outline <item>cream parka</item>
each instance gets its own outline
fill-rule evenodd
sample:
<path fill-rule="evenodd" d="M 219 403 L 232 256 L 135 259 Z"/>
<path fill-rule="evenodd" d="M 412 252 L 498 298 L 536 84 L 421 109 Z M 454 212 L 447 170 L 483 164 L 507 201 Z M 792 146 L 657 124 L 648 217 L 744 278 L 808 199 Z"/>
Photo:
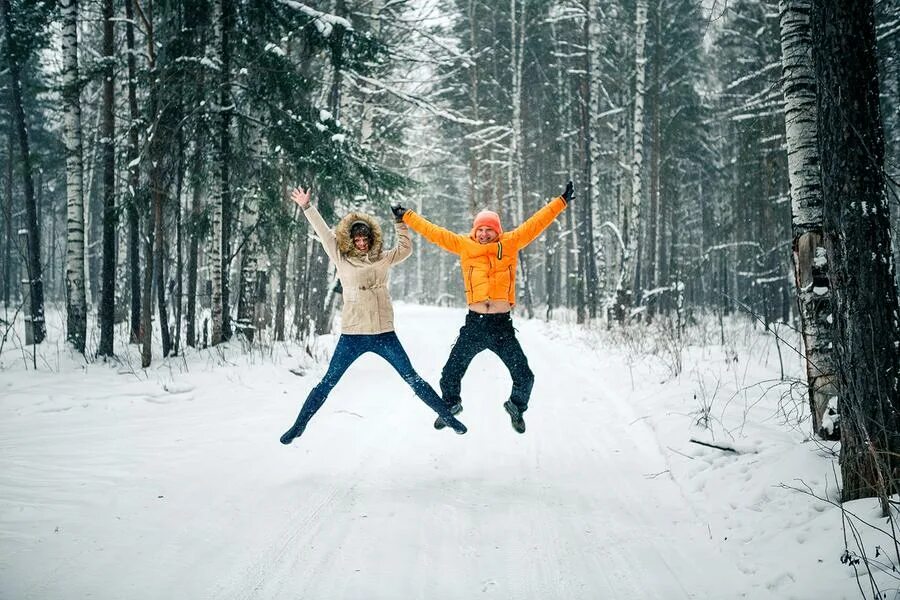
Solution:
<path fill-rule="evenodd" d="M 347 215 L 340 221 L 333 231 L 328 227 L 315 207 L 311 203 L 303 212 L 321 242 L 326 253 L 336 268 L 343 290 L 343 306 L 341 316 L 341 333 L 346 334 L 379 334 L 394 330 L 392 302 L 388 290 L 390 268 L 408 258 L 413 251 L 408 227 L 403 223 L 396 223 L 397 246 L 387 251 L 382 251 L 382 231 L 377 221 L 369 215 L 354 212 Z M 368 253 L 361 253 L 355 247 L 350 236 L 350 226 L 359 221 L 364 222 L 372 231 Z"/>

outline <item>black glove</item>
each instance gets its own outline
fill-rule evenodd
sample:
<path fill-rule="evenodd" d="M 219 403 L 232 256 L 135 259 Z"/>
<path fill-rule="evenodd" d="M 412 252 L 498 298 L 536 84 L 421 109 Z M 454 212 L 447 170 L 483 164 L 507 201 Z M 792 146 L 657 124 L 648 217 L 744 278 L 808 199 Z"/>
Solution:
<path fill-rule="evenodd" d="M 561 196 L 567 205 L 575 197 L 573 181 L 569 180 L 566 185 L 565 190 Z"/>
<path fill-rule="evenodd" d="M 395 205 L 391 205 L 391 210 L 395 218 L 395 221 L 399 223 L 403 221 L 403 216 L 409 211 L 400 204 Z"/>

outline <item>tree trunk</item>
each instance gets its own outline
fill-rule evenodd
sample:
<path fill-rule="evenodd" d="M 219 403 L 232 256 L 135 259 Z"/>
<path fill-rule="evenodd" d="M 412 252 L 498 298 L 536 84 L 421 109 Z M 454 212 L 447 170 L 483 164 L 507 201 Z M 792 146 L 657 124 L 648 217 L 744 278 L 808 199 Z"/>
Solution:
<path fill-rule="evenodd" d="M 650 94 L 651 113 L 650 117 L 651 139 L 649 185 L 649 208 L 647 218 L 646 250 L 644 287 L 650 290 L 658 289 L 660 226 L 661 219 L 660 196 L 661 104 L 662 97 L 660 72 L 661 28 L 662 24 L 660 3 L 656 1 L 654 13 L 654 29 L 652 79 Z M 659 292 L 655 291 L 653 297 L 649 299 L 646 305 L 646 317 L 649 322 L 654 316 L 662 297 Z"/>
<path fill-rule="evenodd" d="M 69 0 L 61 3 L 63 18 L 62 44 L 64 61 L 63 74 L 63 96 L 65 120 L 66 182 L 67 204 L 66 256 L 67 339 L 82 355 L 85 350 L 87 319 L 87 310 L 85 292 L 85 255 L 82 144 L 82 136 L 77 34 L 78 30 L 78 0 Z"/>
<path fill-rule="evenodd" d="M 256 302 L 258 259 L 258 239 L 256 230 L 258 217 L 257 198 L 257 190 L 252 190 L 246 196 L 243 202 L 242 213 L 242 236 L 245 240 L 241 250 L 239 293 L 236 331 L 242 333 L 251 344 L 253 340 L 256 326 L 255 311 Z M 259 148 L 254 148 L 254 154 L 258 156 Z"/>
<path fill-rule="evenodd" d="M 103 55 L 105 59 L 103 70 L 103 95 L 101 128 L 103 200 L 103 258 L 101 278 L 100 323 L 100 337 L 98 354 L 102 356 L 114 356 L 114 346 L 116 235 L 117 218 L 115 198 L 115 170 L 114 63 L 113 0 L 103 0 Z"/>
<path fill-rule="evenodd" d="M 218 159 L 218 185 L 213 199 L 211 248 L 209 256 L 212 285 L 211 310 L 212 327 L 210 345 L 216 345 L 228 339 L 230 332 L 230 326 L 227 322 L 228 316 L 227 282 L 229 265 L 228 222 L 230 215 L 230 111 L 225 109 L 232 100 L 228 92 L 229 82 L 230 58 L 229 29 L 231 9 L 231 0 L 219 0 L 216 23 L 219 47 L 219 55 L 221 63 L 219 84 Z"/>
<path fill-rule="evenodd" d="M 522 121 L 522 77 L 524 57 L 525 27 L 525 5 L 517 0 L 510 0 L 510 40 L 512 85 L 511 96 L 512 108 L 509 165 L 509 182 L 514 202 L 516 222 L 520 223 L 525 219 L 524 192 L 522 178 L 523 151 L 521 146 L 523 142 Z M 528 318 L 533 318 L 534 315 L 527 249 L 523 249 L 520 253 L 521 286 L 523 290 L 523 303 Z"/>
<path fill-rule="evenodd" d="M 144 208 L 144 258 L 145 262 L 142 279 L 141 302 L 141 317 L 142 367 L 147 368 L 152 362 L 152 311 L 153 305 L 152 292 L 154 265 L 154 222 L 151 209 L 156 204 L 154 195 L 158 193 L 159 177 L 158 171 L 161 167 L 158 160 L 158 144 L 153 144 L 159 137 L 156 130 L 150 132 L 149 139 L 151 146 L 148 151 L 150 155 L 150 170 L 149 179 L 150 195 Z M 152 13 L 142 13 L 146 34 L 148 65 L 151 75 L 150 98 L 150 113 L 153 119 L 157 118 L 158 93 L 156 55 L 154 17 Z M 154 122 L 154 127 L 159 127 L 158 122 Z"/>
<path fill-rule="evenodd" d="M 200 142 L 195 142 L 194 154 L 191 163 L 191 181 L 192 195 L 188 233 L 190 238 L 187 261 L 187 301 L 186 324 L 186 341 L 189 346 L 196 347 L 197 343 L 196 326 L 196 308 L 199 244 L 200 233 L 199 228 L 199 222 L 201 215 L 201 171 L 202 167 L 201 156 L 201 146 Z"/>
<path fill-rule="evenodd" d="M 876 60 L 873 0 L 836 0 L 832 2 L 814 2 L 811 17 L 813 52 L 819 93 L 817 97 L 819 145 L 821 158 L 827 257 L 833 284 L 835 323 L 835 360 L 841 403 L 841 462 L 843 480 L 842 499 L 846 501 L 866 497 L 879 497 L 885 510 L 888 496 L 897 492 L 898 464 L 900 460 L 900 394 L 898 390 L 900 362 L 900 333 L 898 329 L 898 305 L 891 248 L 888 207 L 883 178 L 884 144 L 879 106 L 879 86 Z"/>
<path fill-rule="evenodd" d="M 167 288 L 165 275 L 166 267 L 166 239 L 164 225 L 164 220 L 166 197 L 161 169 L 163 158 L 160 153 L 155 156 L 154 164 L 151 168 L 151 184 L 152 192 L 154 239 L 153 270 L 156 285 L 157 305 L 162 347 L 162 356 L 167 357 L 171 354 L 172 344 L 169 329 L 166 295 Z"/>
<path fill-rule="evenodd" d="M 230 339 L 232 332 L 230 317 L 230 284 L 229 273 L 231 262 L 231 230 L 233 207 L 232 191 L 230 183 L 231 147 L 231 120 L 233 109 L 231 91 L 231 37 L 234 18 L 234 0 L 220 0 L 220 45 L 221 71 L 219 103 L 220 116 L 219 125 L 220 160 L 219 183 L 221 197 L 221 273 L 220 277 L 221 307 L 220 341 Z"/>
<path fill-rule="evenodd" d="M 21 84 L 21 57 L 16 54 L 13 43 L 14 39 L 9 0 L 0 0 L 0 11 L 3 19 L 7 41 L 6 45 L 9 71 L 13 119 L 18 140 L 22 163 L 23 186 L 26 216 L 27 242 L 27 261 L 30 291 L 30 317 L 34 344 L 42 343 L 46 335 L 44 308 L 42 269 L 40 254 L 40 235 L 34 185 L 32 174 L 32 159 L 29 145 L 28 132 L 23 103 Z"/>
<path fill-rule="evenodd" d="M 643 191 L 642 169 L 643 161 L 644 107 L 646 60 L 645 51 L 648 4 L 647 0 L 637 0 L 635 26 L 635 83 L 633 116 L 632 175 L 631 206 L 626 236 L 628 251 L 627 255 L 628 267 L 626 271 L 630 279 L 628 283 L 631 293 L 630 304 L 635 307 L 641 300 L 641 253 L 642 217 L 641 210 Z"/>
<path fill-rule="evenodd" d="M 13 226 L 12 222 L 13 214 L 13 200 L 12 196 L 13 190 L 13 170 L 12 166 L 13 144 L 12 126 L 9 128 L 7 139 L 7 154 L 8 158 L 4 172 L 4 201 L 3 205 L 4 215 L 4 229 L 5 237 L 3 267 L 3 292 L 4 310 L 9 308 L 11 293 L 12 262 Z"/>
<path fill-rule="evenodd" d="M 802 335 L 806 352 L 806 371 L 813 432 L 827 439 L 839 439 L 839 431 L 834 428 L 831 417 L 826 424 L 825 417 L 829 402 L 837 396 L 832 353 L 833 338 L 832 331 L 831 286 L 825 256 L 823 225 L 824 218 L 816 117 L 816 86 L 811 44 L 810 15 L 812 0 L 780 0 L 781 40 L 783 59 L 783 91 L 785 99 L 785 119 L 791 199 L 794 272 Z"/>
<path fill-rule="evenodd" d="M 178 151 L 177 174 L 177 179 L 174 216 L 175 220 L 176 246 L 176 268 L 173 303 L 174 323 L 173 355 L 178 355 L 181 351 L 181 332 L 183 297 L 183 245 L 182 200 L 186 167 L 185 162 L 185 142 L 183 128 L 179 126 L 177 136 Z M 179 113 L 183 112 L 179 107 Z"/>
<path fill-rule="evenodd" d="M 285 318 L 287 286 L 288 260 L 290 253 L 290 249 L 293 244 L 294 233 L 293 228 L 289 234 L 284 247 L 283 251 L 279 253 L 277 271 L 278 275 L 278 285 L 276 293 L 276 298 L 274 332 L 274 341 L 285 341 Z"/>
<path fill-rule="evenodd" d="M 132 0 L 125 0 L 126 20 L 127 76 L 127 92 L 130 121 L 128 131 L 127 155 L 128 169 L 127 229 L 128 233 L 128 271 L 130 291 L 130 326 L 129 343 L 141 343 L 141 280 L 140 257 L 140 225 L 137 193 L 140 182 L 140 175 L 138 162 L 139 142 L 138 132 L 140 117 L 137 100 L 137 72 L 135 52 L 134 18 Z"/>
<path fill-rule="evenodd" d="M 145 262 L 142 274 L 141 328 L 142 358 L 142 367 L 146 368 L 151 364 L 152 358 L 152 295 L 154 243 L 153 228 L 153 221 L 150 214 L 149 205 L 144 216 L 144 252 Z"/>
<path fill-rule="evenodd" d="M 335 294 L 331 293 L 331 284 L 329 280 L 329 261 L 320 244 L 313 244 L 310 262 L 309 312 L 314 321 L 316 336 L 330 332 Z M 343 26 L 336 26 L 330 38 L 330 57 L 332 72 L 332 78 L 329 96 L 329 110 L 335 119 L 339 119 L 341 114 L 341 92 L 343 73 L 343 44 L 345 32 Z M 326 221 L 334 218 L 334 201 L 330 192 L 326 191 L 319 196 L 318 209 Z M 342 16 L 345 11 L 344 3 L 339 0 L 336 14 Z"/>
<path fill-rule="evenodd" d="M 293 321 L 296 333 L 295 338 L 299 340 L 305 339 L 309 329 L 309 305 L 310 275 L 311 271 L 308 253 L 308 227 L 305 218 L 295 211 L 295 221 L 298 231 L 295 238 L 294 257 L 295 286 L 294 291 L 294 316 Z"/>
<path fill-rule="evenodd" d="M 222 289 L 223 285 L 222 230 L 222 201 L 221 194 L 217 193 L 212 199 L 211 223 L 212 234 L 208 259 L 210 267 L 211 289 L 211 317 L 212 329 L 210 335 L 210 345 L 216 345 L 223 341 L 223 312 Z"/>

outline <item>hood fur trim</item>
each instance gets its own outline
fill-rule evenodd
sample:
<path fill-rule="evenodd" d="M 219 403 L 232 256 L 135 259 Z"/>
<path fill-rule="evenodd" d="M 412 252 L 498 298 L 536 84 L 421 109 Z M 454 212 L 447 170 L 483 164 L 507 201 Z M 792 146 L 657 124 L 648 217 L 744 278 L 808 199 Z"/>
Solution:
<path fill-rule="evenodd" d="M 364 213 L 352 212 L 342 218 L 334 229 L 339 252 L 343 255 L 358 258 L 366 256 L 354 247 L 350 234 L 350 230 L 353 223 L 361 221 L 367 224 L 370 229 L 368 258 L 372 260 L 377 259 L 382 252 L 383 236 L 381 228 L 376 219 Z"/>

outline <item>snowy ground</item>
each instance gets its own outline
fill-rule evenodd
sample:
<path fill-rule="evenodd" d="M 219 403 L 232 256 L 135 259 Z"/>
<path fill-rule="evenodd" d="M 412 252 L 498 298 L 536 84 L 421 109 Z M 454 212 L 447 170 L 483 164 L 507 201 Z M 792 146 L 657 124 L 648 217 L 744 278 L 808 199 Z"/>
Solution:
<path fill-rule="evenodd" d="M 682 346 L 650 331 L 626 339 L 569 325 L 516 318 L 519 335 L 537 378 L 524 436 L 513 432 L 502 406 L 510 379 L 497 358 L 485 353 L 475 359 L 463 385 L 465 436 L 432 429 L 433 416 L 381 359 L 368 355 L 352 367 L 302 437 L 286 448 L 277 441 L 324 370 L 334 336 L 320 338 L 316 362 L 292 344 L 245 352 L 240 346 L 195 352 L 139 370 L 135 356 L 115 365 L 79 362 L 54 342 L 41 347 L 37 371 L 14 341 L 6 342 L 0 360 L 0 599 L 474 599 L 776 598 L 827 599 L 874 597 L 864 564 L 843 565 L 844 548 L 890 566 L 898 561 L 890 540 L 863 525 L 861 545 L 844 538 L 831 454 L 807 438 L 803 404 L 784 380 L 772 336 L 744 325 L 726 330 L 694 328 L 691 338 L 710 345 Z M 399 304 L 398 333 L 420 373 L 434 385 L 465 311 Z M 889 528 L 868 499 L 844 507 L 869 523 Z M 889 574 L 876 573 L 879 590 L 894 599 L 899 584 Z M 799 375 L 799 361 L 782 345 L 787 378 Z M 731 453 L 690 442 L 690 438 L 733 446 Z M 300 365 L 309 371 L 303 378 L 289 372 Z M 673 376 L 679 354 L 684 369 Z"/>

